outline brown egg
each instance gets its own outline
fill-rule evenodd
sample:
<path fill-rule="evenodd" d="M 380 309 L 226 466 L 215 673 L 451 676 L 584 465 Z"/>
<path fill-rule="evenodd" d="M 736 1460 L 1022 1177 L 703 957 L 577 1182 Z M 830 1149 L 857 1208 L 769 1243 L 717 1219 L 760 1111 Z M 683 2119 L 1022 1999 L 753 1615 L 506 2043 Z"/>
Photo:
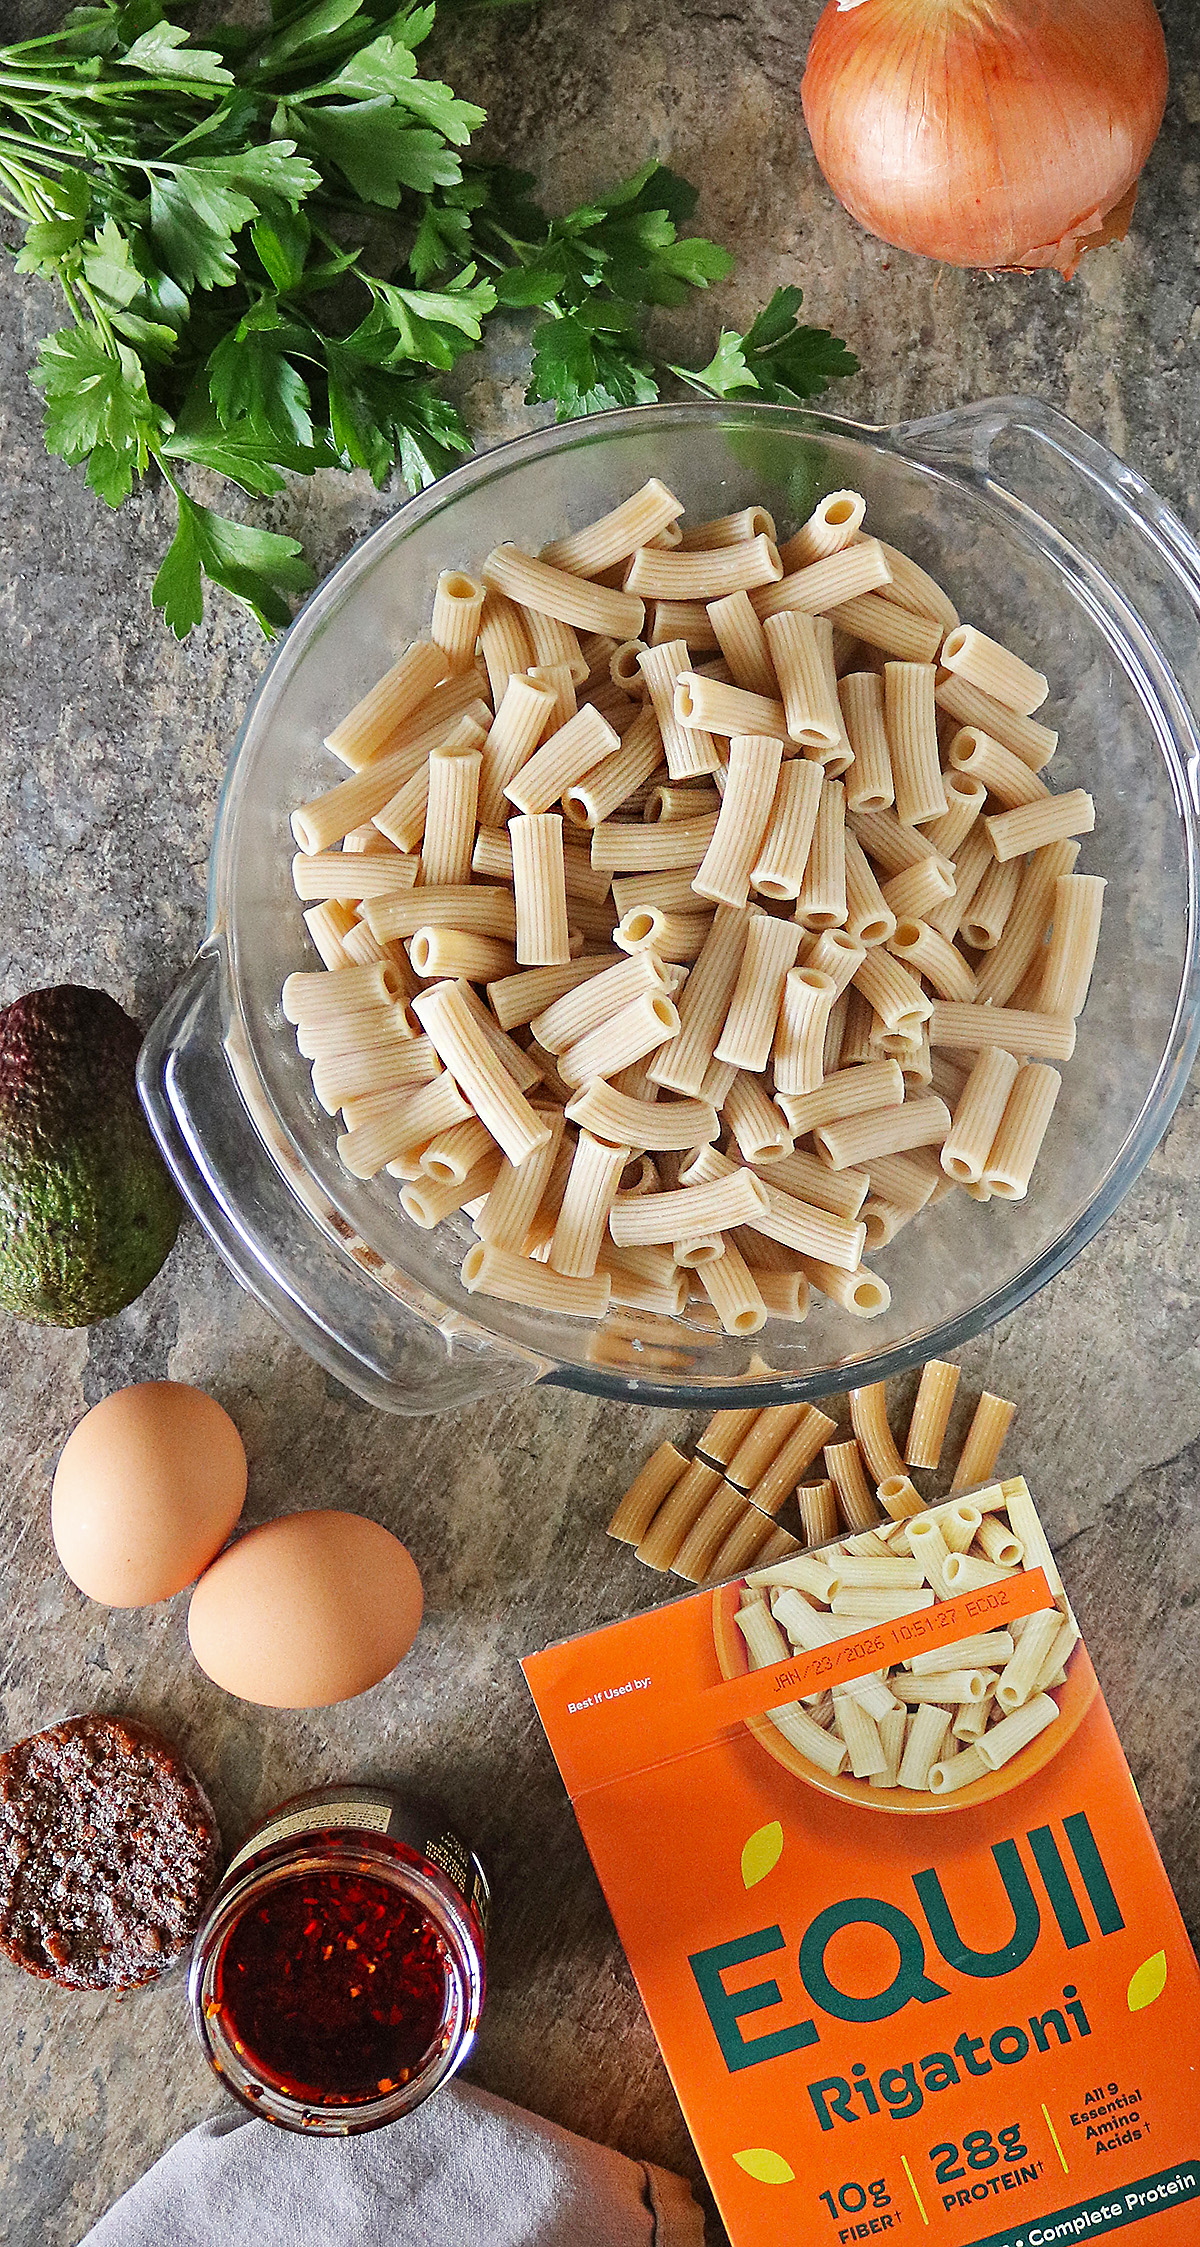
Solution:
<path fill-rule="evenodd" d="M 421 1620 L 423 1597 L 420 1576 L 406 1547 L 381 1525 L 358 1515 L 332 1509 L 286 1515 L 248 1533 L 216 1561 L 197 1585 L 190 1603 L 188 1627 L 193 1654 L 208 1677 L 236 1697 L 269 1707 L 319 1707 L 354 1697 L 386 1677 L 408 1651 Z"/>
<path fill-rule="evenodd" d="M 247 1487 L 247 1462 L 239 1432 L 221 1405 L 202 1391 L 180 1382 L 150 1382 L 115 1392 L 92 1408 L 76 1426 L 60 1456 L 53 1483 L 51 1518 L 54 1541 L 64 1570 L 89 1597 L 110 1606 L 132 1608 L 167 1599 L 194 1581 L 222 1548 L 240 1516 Z"/>

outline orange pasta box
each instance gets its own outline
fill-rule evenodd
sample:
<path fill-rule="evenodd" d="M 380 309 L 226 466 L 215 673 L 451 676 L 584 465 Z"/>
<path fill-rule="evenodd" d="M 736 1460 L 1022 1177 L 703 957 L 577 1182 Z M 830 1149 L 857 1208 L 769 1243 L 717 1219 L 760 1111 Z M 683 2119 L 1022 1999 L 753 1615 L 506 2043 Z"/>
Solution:
<path fill-rule="evenodd" d="M 523 1668 L 734 2246 L 1050 2247 L 1144 2226 L 1147 2247 L 1196 2247 L 1200 2239 L 1200 1975 L 1184 1927 L 1026 1484 L 1017 1478 L 537 1654 Z"/>

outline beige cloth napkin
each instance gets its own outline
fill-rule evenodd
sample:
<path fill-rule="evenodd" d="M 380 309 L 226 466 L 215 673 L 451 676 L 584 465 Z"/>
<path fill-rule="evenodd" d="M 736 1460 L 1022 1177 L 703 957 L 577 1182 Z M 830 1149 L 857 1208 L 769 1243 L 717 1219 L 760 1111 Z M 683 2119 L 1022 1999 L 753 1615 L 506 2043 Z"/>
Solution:
<path fill-rule="evenodd" d="M 681 2177 L 597 2145 L 472 2087 L 453 2082 L 402 2121 L 356 2138 L 305 2139 L 233 2110 L 196 2128 L 163 2156 L 87 2236 L 86 2247 L 337 2247 L 703 2247 L 703 2217 Z"/>

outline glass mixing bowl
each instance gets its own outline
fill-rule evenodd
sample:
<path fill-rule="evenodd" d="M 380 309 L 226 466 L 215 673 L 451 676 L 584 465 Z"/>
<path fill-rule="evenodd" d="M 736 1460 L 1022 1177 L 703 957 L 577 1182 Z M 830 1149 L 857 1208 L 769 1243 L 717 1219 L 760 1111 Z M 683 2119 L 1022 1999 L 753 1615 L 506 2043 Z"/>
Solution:
<path fill-rule="evenodd" d="M 883 431 L 800 409 L 695 403 L 634 409 L 544 430 L 474 460 L 409 502 L 349 555 L 311 600 L 268 665 L 233 753 L 219 810 L 210 873 L 209 933 L 191 971 L 152 1028 L 141 1059 L 141 1092 L 161 1146 L 188 1200 L 238 1277 L 341 1382 L 376 1404 L 398 1411 L 442 1410 L 543 1377 L 596 1393 L 680 1405 L 801 1398 L 888 1375 L 962 1343 L 1041 1288 L 1096 1232 L 1137 1178 L 1179 1101 L 1197 1045 L 1197 793 L 1200 782 L 1200 550 L 1166 506 L 1134 471 L 1038 401 L 1011 397 Z M 279 1001 L 284 977 L 311 955 L 291 881 L 290 810 L 339 778 L 322 737 L 427 622 L 436 574 L 447 565 L 475 566 L 501 537 L 532 549 L 604 512 L 655 474 L 700 518 L 761 501 L 788 533 L 830 488 L 852 486 L 867 494 L 870 527 L 945 579 L 963 615 L 1032 652 L 1053 683 L 1044 716 L 1061 731 L 1054 786 L 1090 788 L 1098 816 L 1079 863 L 1109 883 L 1092 991 L 1029 1200 L 997 1208 L 951 1195 L 873 1260 L 891 1284 L 891 1309 L 864 1322 L 819 1299 L 803 1326 L 771 1322 L 750 1344 L 679 1324 L 642 1343 L 611 1321 L 602 1329 L 466 1295 L 457 1278 L 469 1233 L 463 1217 L 422 1232 L 403 1215 L 392 1180 L 358 1181 L 344 1172 Z"/>

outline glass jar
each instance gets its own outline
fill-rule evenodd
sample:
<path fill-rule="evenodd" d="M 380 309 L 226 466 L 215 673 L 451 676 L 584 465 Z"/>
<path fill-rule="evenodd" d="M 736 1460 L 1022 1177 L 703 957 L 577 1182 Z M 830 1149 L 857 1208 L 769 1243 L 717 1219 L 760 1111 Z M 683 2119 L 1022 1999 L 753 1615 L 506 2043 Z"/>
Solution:
<path fill-rule="evenodd" d="M 379 2127 L 410 2111 L 456 2071 L 471 2049 L 484 1998 L 488 1884 L 479 1862 L 453 1831 L 383 1786 L 331 1786 L 288 1801 L 258 1827 L 227 1868 L 196 1939 L 188 1984 L 194 2024 L 207 2058 L 233 2095 L 260 2117 L 309 2134 L 347 2135 Z"/>

